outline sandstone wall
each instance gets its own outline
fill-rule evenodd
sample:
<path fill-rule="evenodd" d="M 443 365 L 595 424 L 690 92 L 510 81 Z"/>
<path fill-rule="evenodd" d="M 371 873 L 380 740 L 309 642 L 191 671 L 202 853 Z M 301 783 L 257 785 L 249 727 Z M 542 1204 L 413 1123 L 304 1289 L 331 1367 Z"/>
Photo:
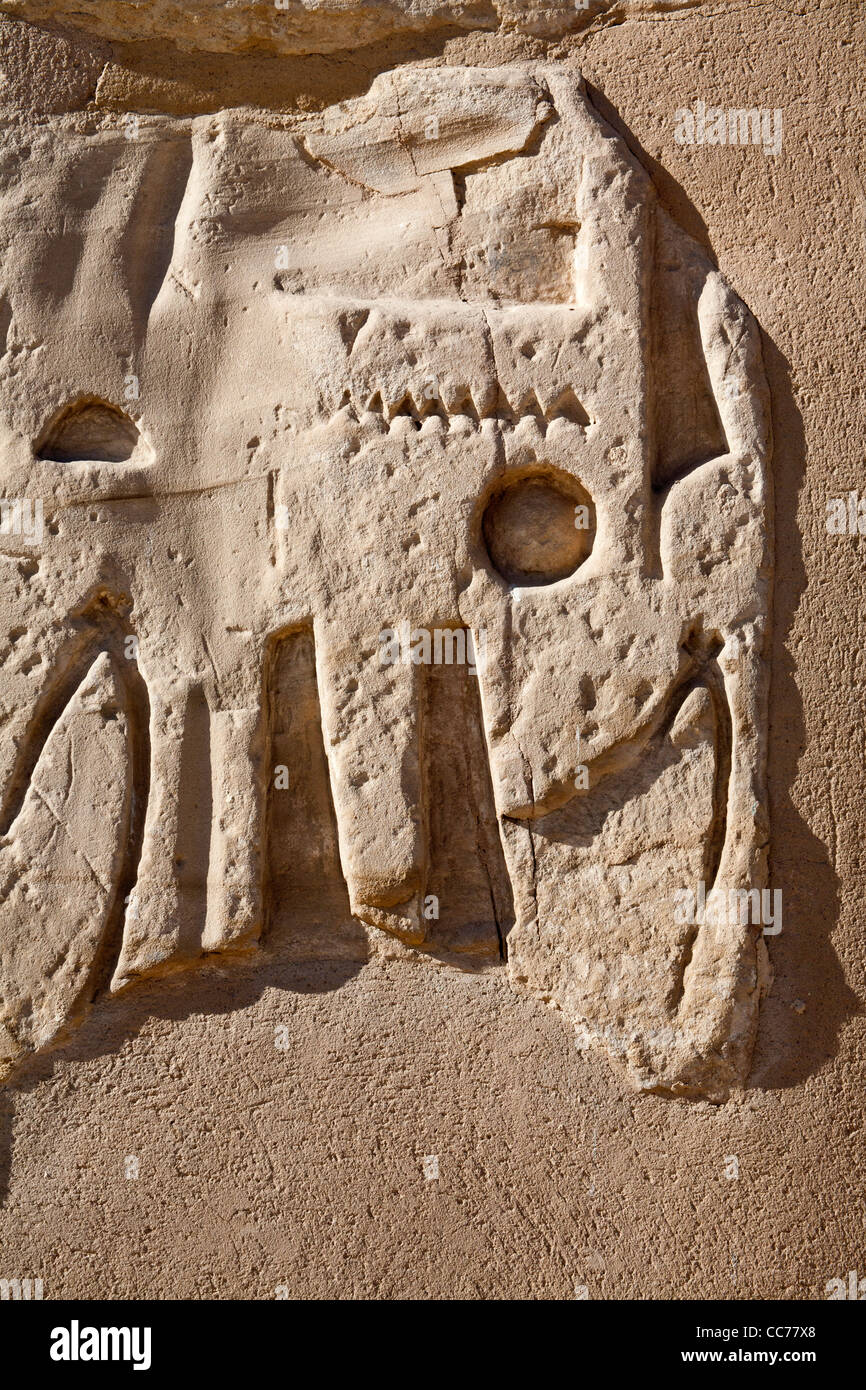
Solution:
<path fill-rule="evenodd" d="M 1 3 L 0 396 L 4 497 L 41 500 L 45 534 L 1 537 L 3 575 L 0 1193 L 0 1277 L 42 1277 L 47 1297 L 257 1298 L 825 1298 L 827 1281 L 862 1267 L 860 823 L 863 771 L 862 540 L 856 531 L 864 473 L 862 259 L 866 229 L 858 90 L 865 54 L 859 5 L 827 0 L 796 16 L 780 5 L 325 3 L 287 6 L 61 5 Z M 675 894 L 700 882 L 780 894 L 780 923 L 683 922 Z M 401 661 L 402 625 L 475 638 L 478 664 Z M 737 140 L 702 142 L 716 111 Z M 381 661 L 381 632 L 397 641 L 397 660 Z"/>

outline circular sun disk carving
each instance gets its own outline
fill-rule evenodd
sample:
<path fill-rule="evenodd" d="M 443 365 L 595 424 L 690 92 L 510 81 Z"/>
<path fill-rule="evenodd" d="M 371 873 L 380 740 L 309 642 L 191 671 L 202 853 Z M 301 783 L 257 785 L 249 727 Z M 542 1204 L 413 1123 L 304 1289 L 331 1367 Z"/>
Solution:
<path fill-rule="evenodd" d="M 595 517 L 591 498 L 571 476 L 539 472 L 509 480 L 493 494 L 484 512 L 482 530 L 488 553 L 495 568 L 509 583 L 527 586 L 552 583 L 570 576 L 588 556 L 594 539 Z"/>

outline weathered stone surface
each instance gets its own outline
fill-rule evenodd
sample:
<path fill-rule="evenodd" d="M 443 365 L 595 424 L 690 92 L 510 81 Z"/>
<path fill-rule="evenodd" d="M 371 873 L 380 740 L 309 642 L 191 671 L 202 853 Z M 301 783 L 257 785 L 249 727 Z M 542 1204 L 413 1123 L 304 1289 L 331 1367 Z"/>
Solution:
<path fill-rule="evenodd" d="M 21 1051 L 51 1043 L 99 985 L 97 970 L 112 912 L 124 911 L 118 900 L 124 846 L 129 829 L 131 782 L 127 744 L 127 722 L 107 654 L 96 659 L 45 740 L 27 781 L 17 780 L 25 796 L 0 847 L 0 905 L 3 926 L 0 942 L 0 1065 L 13 1061 Z"/>
<path fill-rule="evenodd" d="M 50 20 L 109 40 L 136 41 L 167 39 L 181 47 L 228 53 L 258 48 L 286 54 L 324 53 L 371 44 L 394 34 L 438 31 L 507 30 L 551 38 L 575 30 L 601 16 L 620 19 L 627 14 L 687 8 L 698 0 L 576 0 L 547 3 L 534 0 L 233 0 L 199 0 L 194 6 L 171 0 L 89 0 L 85 9 L 79 0 L 1 0 L 0 11 L 35 22 Z"/>
<path fill-rule="evenodd" d="M 761 890 L 766 868 L 765 736 L 769 419 L 756 327 L 719 275 L 659 208 L 648 175 L 590 106 L 579 81 L 554 65 L 500 69 L 405 69 L 377 77 L 368 94 L 287 130 L 229 114 L 188 124 L 148 118 L 130 135 L 114 121 L 40 131 L 24 165 L 11 155 L 0 208 L 0 232 L 9 251 L 6 491 L 44 501 L 47 527 L 30 584 L 11 581 L 23 628 L 51 630 L 62 670 L 61 639 L 126 646 L 140 685 L 135 719 L 150 744 L 143 841 L 112 987 L 175 969 L 205 953 L 254 947 L 273 905 L 266 867 L 267 804 L 291 793 L 295 767 L 275 783 L 268 673 L 279 634 L 309 634 L 340 858 L 353 916 L 423 951 L 501 951 L 512 979 L 556 1003 L 585 1040 L 606 1042 L 642 1087 L 719 1096 L 744 1079 L 756 1024 L 760 958 L 754 925 L 674 927 L 674 894 L 698 883 Z M 431 727 L 429 667 L 456 662 L 481 699 L 453 690 L 470 728 L 480 720 L 490 771 L 473 754 L 451 791 L 474 806 L 489 776 L 484 846 L 490 928 L 451 920 L 449 883 L 432 893 L 439 824 L 431 796 L 443 752 Z M 664 459 L 658 446 L 654 381 L 691 341 L 691 399 L 705 395 L 704 410 L 668 411 Z M 11 682 L 10 728 L 24 739 L 41 684 Z M 592 861 L 544 849 L 576 834 Z M 678 298 L 658 298 L 660 275 L 686 282 Z"/>
<path fill-rule="evenodd" d="M 95 3 L 0 15 L 0 458 L 3 470 L 0 558 L 0 1281 L 44 1277 L 46 1297 L 337 1298 L 820 1298 L 862 1263 L 862 653 L 862 415 L 858 91 L 864 28 L 849 7 L 824 4 L 795 19 L 774 4 L 572 8 L 565 25 L 536 4 L 519 21 L 497 10 L 372 7 L 280 15 L 298 55 L 241 29 L 255 7 L 164 7 L 155 1 L 135 14 Z M 784 894 L 784 930 L 681 906 L 700 885 Z M 750 144 L 682 141 L 683 112 L 717 108 L 759 124 Z"/>

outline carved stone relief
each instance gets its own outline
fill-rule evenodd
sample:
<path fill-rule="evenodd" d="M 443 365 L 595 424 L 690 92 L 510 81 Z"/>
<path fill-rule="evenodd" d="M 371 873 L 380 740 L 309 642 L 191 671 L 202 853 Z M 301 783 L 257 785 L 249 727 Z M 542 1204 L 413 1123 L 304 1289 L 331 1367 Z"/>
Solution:
<path fill-rule="evenodd" d="M 3 493 L 12 503 L 0 538 L 3 593 L 0 891 L 0 1053 L 5 1070 L 61 1037 L 101 992 L 266 942 L 275 913 L 302 916 L 316 897 L 327 909 L 308 949 L 328 952 L 328 905 L 415 960 L 507 971 L 512 984 L 559 1008 L 581 1047 L 604 1047 L 639 1088 L 719 1099 L 746 1079 L 766 967 L 759 917 L 701 908 L 705 894 L 728 900 L 765 888 L 768 829 L 764 778 L 770 571 L 769 411 L 757 326 L 720 274 L 660 207 L 649 175 L 592 106 L 576 74 L 553 65 L 502 69 L 408 68 L 379 76 L 365 96 L 302 119 L 223 114 L 192 119 L 69 116 L 8 138 L 0 195 L 0 242 L 6 267 L 1 342 Z M 34 145 L 40 153 L 38 195 L 29 168 Z"/>

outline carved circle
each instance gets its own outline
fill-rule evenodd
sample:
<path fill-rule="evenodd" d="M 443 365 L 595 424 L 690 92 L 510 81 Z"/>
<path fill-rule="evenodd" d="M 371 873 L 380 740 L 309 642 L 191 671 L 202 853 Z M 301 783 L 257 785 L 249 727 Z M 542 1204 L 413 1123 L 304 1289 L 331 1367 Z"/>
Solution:
<path fill-rule="evenodd" d="M 489 557 L 496 570 L 511 584 L 525 586 L 549 584 L 568 577 L 586 560 L 592 548 L 595 534 L 595 510 L 590 496 L 577 480 L 562 471 L 546 468 L 508 478 L 499 484 L 487 503 L 482 520 L 482 532 Z"/>

